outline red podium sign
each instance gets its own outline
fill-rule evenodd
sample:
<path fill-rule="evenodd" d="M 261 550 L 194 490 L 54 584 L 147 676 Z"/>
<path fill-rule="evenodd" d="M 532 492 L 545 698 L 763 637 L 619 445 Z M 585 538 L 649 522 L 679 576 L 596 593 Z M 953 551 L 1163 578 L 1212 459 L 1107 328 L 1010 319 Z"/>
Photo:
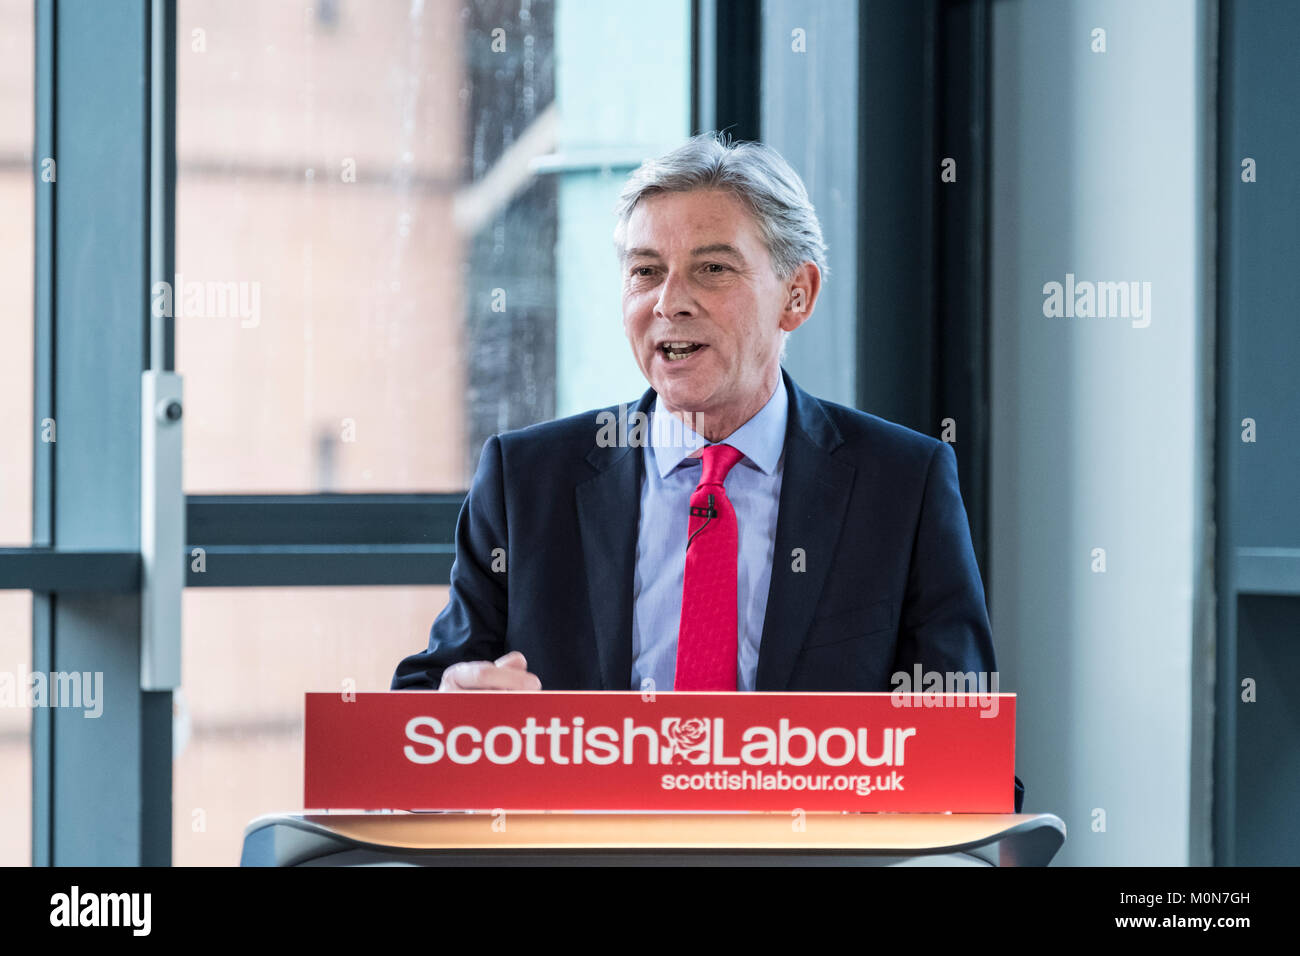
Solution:
<path fill-rule="evenodd" d="M 1014 694 L 671 693 L 603 692 L 397 692 L 354 694 L 308 693 L 305 711 L 305 807 L 336 810 L 614 810 L 665 811 L 758 810 L 996 813 L 1013 811 Z"/>

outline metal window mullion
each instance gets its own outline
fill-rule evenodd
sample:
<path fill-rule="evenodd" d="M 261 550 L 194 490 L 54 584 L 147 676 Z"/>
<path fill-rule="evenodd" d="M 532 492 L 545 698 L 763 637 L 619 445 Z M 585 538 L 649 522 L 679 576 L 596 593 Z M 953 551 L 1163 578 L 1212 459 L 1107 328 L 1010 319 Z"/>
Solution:
<path fill-rule="evenodd" d="M 176 12 L 175 0 L 151 0 L 150 23 L 150 97 L 149 194 L 150 291 L 158 281 L 173 283 L 175 275 L 174 263 L 176 154 L 175 144 Z M 174 318 L 170 315 L 155 316 L 151 316 L 148 335 L 149 347 L 148 367 L 160 370 L 174 370 Z"/>
<path fill-rule="evenodd" d="M 32 181 L 34 190 L 33 427 L 32 543 L 36 546 L 52 546 L 54 537 L 54 457 L 57 444 L 44 440 L 41 424 L 45 418 L 54 419 L 55 251 L 54 233 L 56 191 L 51 183 L 43 183 L 40 174 L 44 159 L 56 156 L 56 126 L 54 85 L 56 70 L 56 10 L 53 0 L 39 0 L 35 5 L 34 35 L 35 95 Z M 33 708 L 31 718 L 31 864 L 44 867 L 53 863 L 52 811 L 53 803 L 53 736 L 49 709 Z M 52 662 L 55 594 L 32 592 L 31 669 L 35 672 L 48 672 Z"/>
<path fill-rule="evenodd" d="M 149 102 L 150 0 L 123 0 L 114 4 L 39 0 L 37 7 L 37 146 L 55 161 L 55 183 L 36 182 L 36 411 L 57 418 L 54 446 L 36 445 L 33 540 L 62 552 L 139 552 L 140 382 L 147 345 L 149 250 Z M 140 600 L 137 592 L 55 590 L 34 596 L 33 668 L 102 673 L 103 712 L 96 720 L 65 708 L 36 708 L 33 717 L 33 861 L 42 864 L 132 865 L 170 862 L 170 694 L 140 692 Z"/>

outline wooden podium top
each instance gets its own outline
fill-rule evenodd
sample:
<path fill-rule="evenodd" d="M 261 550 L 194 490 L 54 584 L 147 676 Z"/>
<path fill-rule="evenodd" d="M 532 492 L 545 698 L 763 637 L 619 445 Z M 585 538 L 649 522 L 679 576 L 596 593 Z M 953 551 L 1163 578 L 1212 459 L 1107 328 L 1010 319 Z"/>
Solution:
<path fill-rule="evenodd" d="M 1065 824 L 1052 814 L 920 814 L 808 812 L 799 818 L 789 813 L 737 812 L 694 813 L 510 812 L 496 815 L 486 812 L 284 814 L 258 817 L 246 829 L 246 846 L 257 831 L 273 828 L 292 830 L 299 839 L 312 835 L 344 846 L 404 855 L 414 852 L 446 853 L 655 851 L 854 853 L 901 856 L 962 852 L 987 847 L 1006 863 L 1046 863 L 1065 840 Z"/>
<path fill-rule="evenodd" d="M 359 842 L 404 848 L 443 849 L 543 848 L 562 849 L 603 847 L 625 849 L 743 848 L 748 849 L 861 849 L 909 851 L 935 849 L 986 841 L 1046 814 L 893 814 L 805 813 L 800 831 L 791 813 L 649 813 L 569 812 L 505 813 L 500 820 L 485 812 L 445 813 L 355 814 L 305 815 L 304 819 Z"/>

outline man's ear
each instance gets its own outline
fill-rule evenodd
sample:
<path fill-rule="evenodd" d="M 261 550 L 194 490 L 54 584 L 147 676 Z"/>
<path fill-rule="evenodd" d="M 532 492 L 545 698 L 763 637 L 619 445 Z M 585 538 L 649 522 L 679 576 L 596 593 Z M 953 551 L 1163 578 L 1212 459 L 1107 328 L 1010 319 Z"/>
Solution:
<path fill-rule="evenodd" d="M 821 280 L 820 271 L 814 262 L 806 262 L 797 268 L 786 284 L 787 298 L 781 317 L 780 327 L 785 331 L 792 331 L 802 325 L 811 315 L 820 290 Z"/>

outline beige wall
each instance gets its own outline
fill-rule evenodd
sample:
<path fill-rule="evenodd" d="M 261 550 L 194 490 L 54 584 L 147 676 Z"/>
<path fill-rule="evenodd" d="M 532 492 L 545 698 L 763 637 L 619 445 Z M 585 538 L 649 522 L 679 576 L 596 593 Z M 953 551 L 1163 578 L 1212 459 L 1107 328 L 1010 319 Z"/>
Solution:
<path fill-rule="evenodd" d="M 32 169 L 34 107 L 33 4 L 28 0 L 0 0 L 0 411 L 0 540 L 0 547 L 31 544 L 32 399 L 33 214 L 34 188 Z M 9 624 L 0 624 L 0 641 L 4 640 Z"/>
<path fill-rule="evenodd" d="M 0 0 L 0 547 L 31 544 L 32 428 L 33 185 L 32 164 L 34 102 L 33 67 L 33 4 L 28 0 Z M 0 865 L 24 865 L 30 861 L 31 788 L 30 747 L 30 712 L 25 708 L 0 706 Z M 30 670 L 31 594 L 23 591 L 0 591 L 0 671 L 16 677 Z"/>
<path fill-rule="evenodd" d="M 24 707 L 0 707 L 0 866 L 26 865 L 30 862 L 31 792 L 30 738 L 30 710 Z M 12 675 L 26 674 L 30 668 L 31 592 L 0 590 L 0 671 Z"/>

